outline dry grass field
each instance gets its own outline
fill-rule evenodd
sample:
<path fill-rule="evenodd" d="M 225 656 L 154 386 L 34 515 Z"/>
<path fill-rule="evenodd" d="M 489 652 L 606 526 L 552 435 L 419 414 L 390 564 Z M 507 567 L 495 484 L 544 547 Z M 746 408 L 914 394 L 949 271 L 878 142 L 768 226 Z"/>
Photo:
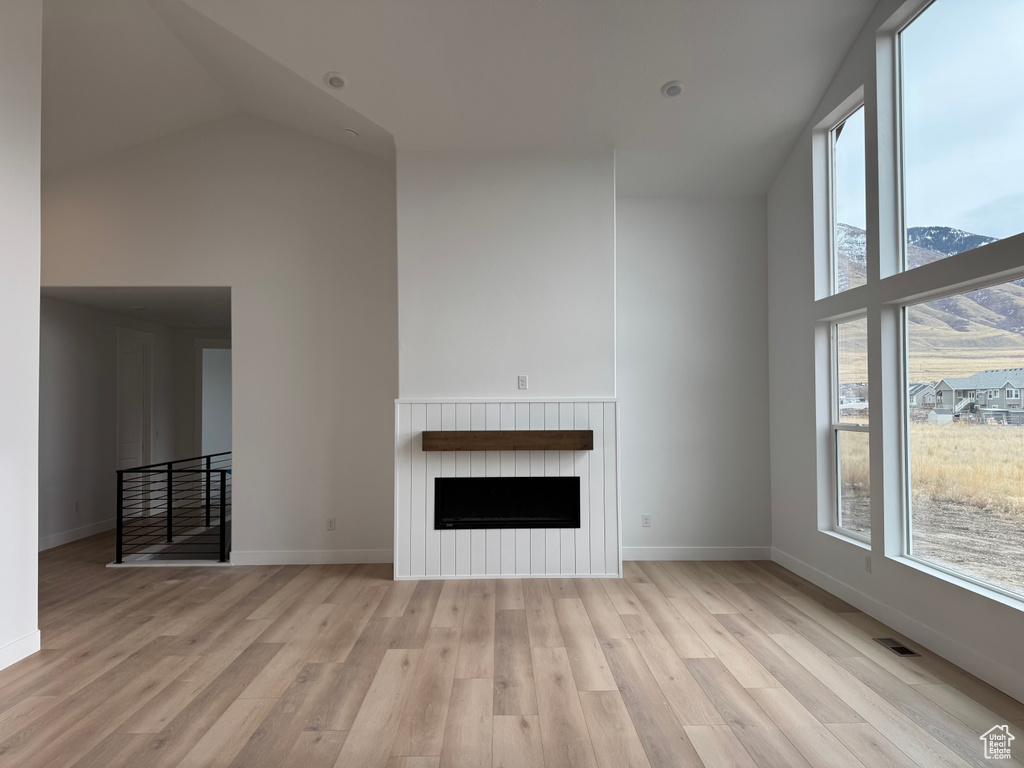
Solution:
<path fill-rule="evenodd" d="M 1003 348 L 997 349 L 981 347 L 955 350 L 955 353 L 945 349 L 932 349 L 916 343 L 916 339 L 911 338 L 911 352 L 908 362 L 908 380 L 914 382 L 937 382 L 943 378 L 956 377 L 968 377 L 980 371 L 1024 367 L 1024 349 L 1014 348 Z M 860 349 L 840 348 L 839 368 L 841 384 L 868 382 L 866 351 Z"/>
<path fill-rule="evenodd" d="M 912 382 L 936 381 L 949 377 L 967 377 L 984 370 L 1024 367 L 1024 333 L 984 325 L 975 320 L 993 321 L 999 317 L 990 312 L 986 313 L 966 298 L 979 292 L 911 307 L 908 312 L 908 380 Z M 840 384 L 868 382 L 866 324 L 862 322 L 844 323 L 838 346 Z M 952 315 L 939 309 L 951 302 L 957 304 L 959 315 Z M 1019 286 L 1008 284 L 1001 289 L 1024 292 Z M 1012 317 L 1024 310 L 1014 307 Z"/>
<path fill-rule="evenodd" d="M 953 423 L 948 425 L 910 424 L 911 481 L 914 499 L 954 502 L 1005 514 L 1024 521 L 1024 428 Z M 869 473 L 866 440 L 848 440 L 843 450 L 843 496 L 854 497 L 867 495 Z"/>
<path fill-rule="evenodd" d="M 983 509 L 1005 513 L 1024 520 L 1024 428 L 953 423 L 948 425 L 914 424 L 910 427 L 911 482 L 914 495 L 967 504 Z"/>

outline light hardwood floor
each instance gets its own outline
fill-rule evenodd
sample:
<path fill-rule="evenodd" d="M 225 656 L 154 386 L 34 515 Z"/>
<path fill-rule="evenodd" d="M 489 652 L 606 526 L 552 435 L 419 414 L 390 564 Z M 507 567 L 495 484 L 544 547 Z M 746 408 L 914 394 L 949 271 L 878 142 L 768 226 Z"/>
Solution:
<path fill-rule="evenodd" d="M 624 580 L 563 579 L 393 582 L 390 565 L 108 569 L 109 539 L 105 534 L 48 551 L 40 557 L 42 652 L 0 672 L 0 766 L 118 768 L 319 766 L 402 768 L 728 766 L 986 766 L 979 734 L 1004 722 L 1018 731 L 1017 750 L 1024 754 L 1024 706 L 922 648 L 921 658 L 899 658 L 869 639 L 896 633 L 773 563 L 628 563 Z"/>

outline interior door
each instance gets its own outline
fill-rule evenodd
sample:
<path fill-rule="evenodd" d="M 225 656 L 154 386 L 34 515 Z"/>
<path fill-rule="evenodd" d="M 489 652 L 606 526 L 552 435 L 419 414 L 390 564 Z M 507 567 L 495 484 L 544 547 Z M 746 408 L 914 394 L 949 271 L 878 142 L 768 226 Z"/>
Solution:
<path fill-rule="evenodd" d="M 117 400 L 117 469 L 125 469 L 150 464 L 150 441 L 152 395 L 152 362 L 155 337 L 149 333 L 118 327 Z"/>

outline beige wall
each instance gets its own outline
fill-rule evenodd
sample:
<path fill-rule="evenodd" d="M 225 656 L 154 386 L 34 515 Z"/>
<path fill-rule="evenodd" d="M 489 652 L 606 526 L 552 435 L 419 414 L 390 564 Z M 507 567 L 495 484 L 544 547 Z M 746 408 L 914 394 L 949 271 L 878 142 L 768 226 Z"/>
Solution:
<path fill-rule="evenodd" d="M 621 438 L 622 533 L 625 559 L 753 559 L 770 557 L 771 527 L 769 498 L 767 317 L 764 197 L 707 199 L 683 198 L 628 198 L 617 201 L 618 380 L 622 417 Z M 652 515 L 650 528 L 641 527 L 642 515 Z"/>
<path fill-rule="evenodd" d="M 393 514 L 393 400 L 397 393 L 397 319 L 394 172 L 389 164 L 248 116 L 236 116 L 132 149 L 45 181 L 43 195 L 43 284 L 47 286 L 228 286 L 232 288 L 234 396 L 234 558 L 240 562 L 391 559 Z M 328 517 L 337 517 L 337 531 L 326 531 Z"/>
<path fill-rule="evenodd" d="M 40 341 L 39 494 L 39 550 L 43 550 L 115 527 L 116 508 L 117 326 L 150 332 L 154 338 L 151 460 L 155 462 L 173 458 L 174 432 L 174 404 L 171 355 L 173 335 L 169 328 L 50 299 L 41 300 Z"/>

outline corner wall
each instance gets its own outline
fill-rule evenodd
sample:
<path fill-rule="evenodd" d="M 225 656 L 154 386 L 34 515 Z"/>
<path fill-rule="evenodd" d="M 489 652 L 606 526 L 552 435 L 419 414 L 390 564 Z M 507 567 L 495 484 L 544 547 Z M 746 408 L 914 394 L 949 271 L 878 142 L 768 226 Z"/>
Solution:
<path fill-rule="evenodd" d="M 752 197 L 715 199 L 618 199 L 617 214 L 618 380 L 622 414 L 621 465 L 624 558 L 629 559 L 764 559 L 771 556 L 768 442 L 768 391 L 765 199 Z M 651 528 L 641 527 L 642 515 L 652 515 Z"/>
<path fill-rule="evenodd" d="M 44 181 L 43 200 L 43 284 L 66 286 L 231 286 L 232 292 L 234 479 L 234 562 L 249 564 L 390 560 L 392 551 L 394 398 L 397 394 L 397 319 L 394 174 L 393 165 L 255 118 L 239 115 L 136 147 Z M 327 532 L 327 518 L 337 518 L 337 530 Z"/>
<path fill-rule="evenodd" d="M 33 653 L 40 648 L 37 604 L 38 412 L 40 221 L 40 155 L 42 0 L 12 0 L 0 4 L 0 133 L 0 341 L 0 501 L 0 670 Z"/>

